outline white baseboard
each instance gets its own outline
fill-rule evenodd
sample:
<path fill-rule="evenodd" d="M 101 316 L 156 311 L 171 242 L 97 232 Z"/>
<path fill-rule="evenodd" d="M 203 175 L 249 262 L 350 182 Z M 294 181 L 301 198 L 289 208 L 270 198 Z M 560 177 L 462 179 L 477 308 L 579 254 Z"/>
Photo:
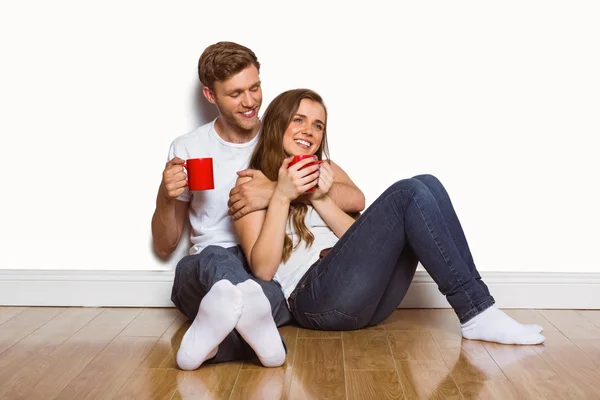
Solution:
<path fill-rule="evenodd" d="M 114 271 L 110 270 L 98 271 L 72 270 L 0 270 L 0 305 L 11 306 L 107 306 L 118 307 L 173 307 L 170 296 L 173 279 L 173 271 Z M 482 276 L 496 300 L 498 306 L 505 308 L 600 309 L 600 273 L 482 272 Z M 437 286 L 426 272 L 418 270 L 412 284 L 400 308 L 449 308 L 447 301 L 437 290 Z"/>

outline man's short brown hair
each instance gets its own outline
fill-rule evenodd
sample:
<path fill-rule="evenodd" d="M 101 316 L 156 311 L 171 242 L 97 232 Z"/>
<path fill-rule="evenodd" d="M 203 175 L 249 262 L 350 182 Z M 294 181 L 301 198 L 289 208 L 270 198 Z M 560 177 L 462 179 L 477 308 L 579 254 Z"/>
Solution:
<path fill-rule="evenodd" d="M 260 65 L 254 52 L 248 48 L 233 42 L 218 42 L 206 48 L 200 57 L 198 64 L 198 72 L 201 83 L 213 91 L 215 81 L 223 81 L 240 72 L 253 64 L 260 71 Z"/>

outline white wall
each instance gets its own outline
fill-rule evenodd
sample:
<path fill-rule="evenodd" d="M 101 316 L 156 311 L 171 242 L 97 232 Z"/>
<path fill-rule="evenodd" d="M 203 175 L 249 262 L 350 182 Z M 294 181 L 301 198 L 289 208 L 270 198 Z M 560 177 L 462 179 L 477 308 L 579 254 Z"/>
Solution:
<path fill-rule="evenodd" d="M 365 192 L 369 204 L 394 180 L 428 172 L 441 177 L 452 195 L 481 271 L 600 272 L 599 238 L 600 210 L 598 146 L 593 144 L 600 131 L 600 5 L 594 1 L 410 2 L 347 2 L 305 1 L 273 5 L 266 2 L 180 1 L 38 1 L 0 4 L 1 71 L 0 75 L 1 147 L 0 268 L 40 269 L 170 269 L 176 261 L 161 263 L 150 251 L 150 222 L 156 194 L 170 141 L 208 119 L 197 78 L 196 62 L 204 47 L 222 39 L 236 41 L 254 49 L 263 65 L 261 72 L 265 100 L 263 108 L 282 90 L 307 86 L 323 94 L 330 111 L 329 127 L 332 156 Z"/>

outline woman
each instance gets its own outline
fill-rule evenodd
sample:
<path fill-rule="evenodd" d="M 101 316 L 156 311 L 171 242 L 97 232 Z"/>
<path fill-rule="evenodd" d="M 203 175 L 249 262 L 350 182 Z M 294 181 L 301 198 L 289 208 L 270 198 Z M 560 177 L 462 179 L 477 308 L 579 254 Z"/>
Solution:
<path fill-rule="evenodd" d="M 311 90 L 299 89 L 282 93 L 271 102 L 263 117 L 262 133 L 250 163 L 251 168 L 260 169 L 268 177 L 277 182 L 268 210 L 252 213 L 234 222 L 241 244 L 254 276 L 264 280 L 274 279 L 280 282 L 292 313 L 300 325 L 307 328 L 327 330 L 350 330 L 378 324 L 388 317 L 397 307 L 407 291 L 419 260 L 431 275 L 459 318 L 464 338 L 509 344 L 539 344 L 545 340 L 538 325 L 522 325 L 494 306 L 494 300 L 475 267 L 466 239 L 447 193 L 441 183 L 434 176 L 424 175 L 398 181 L 388 188 L 356 221 L 341 210 L 327 197 L 334 175 L 331 161 L 311 165 L 316 159 L 328 158 L 326 134 L 327 112 L 321 97 Z M 314 159 L 305 159 L 290 167 L 291 155 L 315 155 Z M 317 188 L 313 193 L 304 193 L 311 188 Z M 248 178 L 239 178 L 240 184 Z"/>

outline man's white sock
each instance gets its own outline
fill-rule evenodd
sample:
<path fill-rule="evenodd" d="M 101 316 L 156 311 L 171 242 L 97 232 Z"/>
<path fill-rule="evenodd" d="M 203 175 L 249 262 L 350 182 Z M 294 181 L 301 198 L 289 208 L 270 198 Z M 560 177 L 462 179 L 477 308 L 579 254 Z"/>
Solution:
<path fill-rule="evenodd" d="M 259 358 L 262 364 L 267 367 L 276 367 L 280 366 L 285 362 L 286 354 L 282 341 L 272 316 L 270 303 L 259 284 L 250 279 L 236 285 L 243 294 L 243 310 L 235 328 L 245 340 L 253 349 Z"/>
<path fill-rule="evenodd" d="M 478 340 L 507 344 L 530 345 L 543 343 L 545 339 L 536 329 L 541 327 L 534 325 L 526 326 L 516 321 L 495 306 L 491 306 L 461 326 L 462 330 L 462 335 L 465 339 Z"/>
<path fill-rule="evenodd" d="M 205 296 L 200 304 L 198 314 L 183 337 L 180 347 L 177 353 L 177 365 L 184 370 L 195 370 L 205 361 L 215 356 L 219 345 L 228 334 L 232 332 L 240 317 L 243 303 L 242 294 L 239 289 L 227 280 L 221 280 L 214 284 L 210 291 Z"/>

